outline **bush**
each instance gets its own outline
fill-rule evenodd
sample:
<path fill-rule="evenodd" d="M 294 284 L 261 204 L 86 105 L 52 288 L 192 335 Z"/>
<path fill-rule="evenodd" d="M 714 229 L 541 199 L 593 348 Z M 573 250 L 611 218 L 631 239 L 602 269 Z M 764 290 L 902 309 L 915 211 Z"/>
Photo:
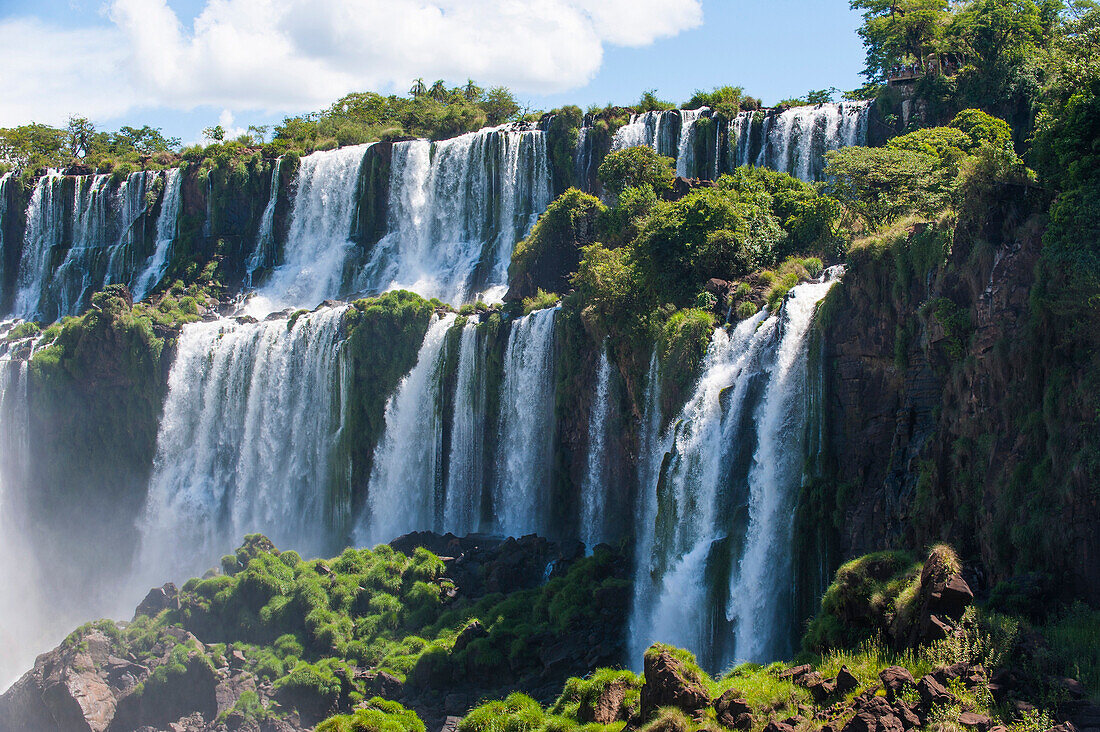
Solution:
<path fill-rule="evenodd" d="M 626 189 L 636 187 L 647 187 L 658 193 L 668 190 L 671 186 L 674 179 L 674 159 L 660 155 L 649 146 L 637 146 L 613 152 L 607 155 L 598 170 L 598 176 L 608 192 L 618 197 Z"/>

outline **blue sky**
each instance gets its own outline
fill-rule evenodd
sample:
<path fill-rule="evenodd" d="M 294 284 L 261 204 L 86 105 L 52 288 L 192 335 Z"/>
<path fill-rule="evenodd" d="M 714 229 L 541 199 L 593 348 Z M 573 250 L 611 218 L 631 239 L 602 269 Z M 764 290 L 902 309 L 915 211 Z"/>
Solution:
<path fill-rule="evenodd" d="M 859 86 L 864 53 L 855 31 L 860 19 L 845 0 L 413 0 L 223 0 L 208 8 L 208 0 L 0 0 L 0 38 L 6 39 L 12 63 L 0 67 L 0 126 L 33 120 L 58 124 L 70 113 L 86 114 L 104 129 L 149 123 L 188 143 L 199 139 L 201 128 L 220 122 L 231 128 L 278 122 L 284 115 L 321 108 L 348 90 L 404 91 L 415 75 L 461 83 L 470 75 L 484 85 L 507 84 L 533 109 L 575 104 L 631 103 L 646 88 L 673 102 L 687 101 L 695 90 L 733 83 L 769 103 L 831 85 L 846 90 Z"/>

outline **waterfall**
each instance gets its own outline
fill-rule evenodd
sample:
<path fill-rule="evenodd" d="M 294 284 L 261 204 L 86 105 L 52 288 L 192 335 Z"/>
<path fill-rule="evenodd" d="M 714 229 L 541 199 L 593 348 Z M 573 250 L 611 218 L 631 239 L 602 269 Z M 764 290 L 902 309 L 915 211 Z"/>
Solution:
<path fill-rule="evenodd" d="M 359 282 L 362 290 L 373 291 L 401 288 L 456 304 L 469 301 L 483 290 L 488 301 L 502 298 L 507 284 L 507 270 L 515 243 L 524 237 L 550 202 L 552 193 L 545 132 L 512 126 L 486 129 L 435 143 L 424 140 L 395 143 L 392 155 L 387 233 L 378 243 Z"/>
<path fill-rule="evenodd" d="M 758 167 L 766 167 L 788 173 L 805 181 L 818 181 L 824 178 L 825 153 L 842 147 L 866 144 L 868 116 L 871 102 L 862 101 L 823 104 L 790 108 L 781 112 L 767 114 L 763 122 L 760 151 L 752 163 Z M 743 112 L 735 119 L 730 144 L 730 156 L 736 165 L 748 165 L 752 146 L 752 123 L 754 112 Z"/>
<path fill-rule="evenodd" d="M 578 129 L 577 142 L 574 155 L 574 175 L 577 188 L 583 191 L 589 192 L 592 178 L 592 170 L 594 154 L 592 140 L 589 134 L 591 127 L 583 126 Z"/>
<path fill-rule="evenodd" d="M 283 158 L 279 157 L 274 164 L 270 181 L 268 201 L 262 214 L 255 245 L 246 266 L 246 282 L 250 287 L 253 283 L 256 271 L 262 268 L 270 267 L 275 257 L 274 224 L 274 216 L 278 198 L 280 178 Z"/>
<path fill-rule="evenodd" d="M 630 123 L 618 129 L 613 137 L 612 151 L 638 146 L 651 147 L 660 154 L 674 158 L 676 162 L 676 175 L 683 177 L 694 177 L 696 166 L 695 143 L 695 127 L 697 122 L 709 109 L 705 107 L 696 110 L 654 111 L 632 115 Z M 680 124 L 675 124 L 676 118 Z"/>
<path fill-rule="evenodd" d="M 629 123 L 615 131 L 612 143 L 612 152 L 632 147 L 643 146 L 652 148 L 660 154 L 670 157 L 677 157 L 680 140 L 674 139 L 666 116 L 674 113 L 659 111 L 651 111 L 632 115 Z"/>
<path fill-rule="evenodd" d="M 630 648 L 643 648 L 656 639 L 696 651 L 703 663 L 716 670 L 735 660 L 773 660 L 789 650 L 791 592 L 790 552 L 794 502 L 802 477 L 802 442 L 806 419 L 806 338 L 814 310 L 833 283 L 829 280 L 795 286 L 777 315 L 761 312 L 739 323 L 731 333 L 720 327 L 714 332 L 696 388 L 663 439 L 645 438 L 650 455 L 642 455 L 638 562 Z"/>
<path fill-rule="evenodd" d="M 544 531 L 549 510 L 549 482 L 553 446 L 554 378 L 554 327 L 557 307 L 536 312 L 515 321 L 512 325 L 504 355 L 504 375 L 500 395 L 500 420 L 496 464 L 498 472 L 493 491 L 493 510 L 497 527 L 503 533 L 515 536 Z"/>
<path fill-rule="evenodd" d="M 49 172 L 38 180 L 31 195 L 26 214 L 26 225 L 23 246 L 17 279 L 15 302 L 13 312 L 22 317 L 32 318 L 40 314 L 43 292 L 47 282 L 51 254 L 55 247 L 60 247 L 64 228 L 61 222 L 66 214 L 61 187 L 64 179 L 59 173 Z"/>
<path fill-rule="evenodd" d="M 144 241 L 144 231 L 140 224 L 146 211 L 146 194 L 148 183 L 157 172 L 133 172 L 115 188 L 110 175 L 67 177 L 51 171 L 37 181 L 27 212 L 27 224 L 17 284 L 14 313 L 20 317 L 48 319 L 81 312 L 93 292 L 109 284 L 130 282 Z M 65 251 L 63 261 L 53 270 L 51 265 L 55 252 Z"/>
<path fill-rule="evenodd" d="M 680 110 L 681 122 L 680 133 L 676 158 L 676 176 L 691 178 L 695 177 L 696 165 L 695 145 L 696 137 L 696 123 L 706 108 L 695 110 Z"/>
<path fill-rule="evenodd" d="M 315 153 L 301 158 L 296 180 L 297 185 L 283 257 L 259 289 L 248 310 L 254 314 L 261 315 L 281 308 L 301 306 L 312 307 L 327 298 L 339 297 L 345 292 L 349 268 L 354 266 L 353 255 L 356 246 L 350 239 L 355 213 L 360 169 L 369 145 L 359 145 Z"/>
<path fill-rule="evenodd" d="M 36 655 L 51 642 L 55 642 L 65 631 L 57 628 L 57 619 L 44 611 L 38 595 L 39 572 L 34 553 L 27 544 L 25 533 L 27 522 L 20 517 L 21 502 L 19 492 L 25 481 L 28 418 L 26 353 L 15 356 L 12 351 L 20 348 L 20 344 L 4 344 L 0 356 L 0 556 L 4 557 L 0 565 L 0 663 L 0 689 L 4 689 L 33 662 Z M 0 326 L 0 336 L 5 335 L 19 321 L 4 321 Z"/>
<path fill-rule="evenodd" d="M 487 399 L 484 368 L 485 361 L 482 343 L 478 336 L 478 321 L 474 318 L 463 327 L 460 337 L 448 466 L 443 529 L 461 536 L 480 530 L 480 515 L 483 485 L 485 481 L 485 420 Z"/>
<path fill-rule="evenodd" d="M 612 369 L 607 353 L 607 348 L 605 343 L 600 352 L 589 424 L 587 461 L 585 478 L 582 488 L 580 538 L 589 551 L 606 538 L 605 512 L 607 507 L 609 473 L 606 450 L 606 440 L 611 407 L 610 388 Z"/>
<path fill-rule="evenodd" d="M 356 532 L 357 544 L 368 545 L 382 543 L 415 530 L 441 529 L 442 422 L 440 404 L 440 386 L 446 336 L 455 319 L 455 314 L 433 316 L 413 369 L 404 378 L 386 405 L 384 431 L 377 447 L 368 490 L 369 513 L 365 525 Z"/>
<path fill-rule="evenodd" d="M 777 654 L 790 651 L 790 628 L 794 598 L 791 548 L 793 541 L 795 503 L 803 478 L 808 411 L 807 335 L 818 302 L 825 297 L 834 282 L 827 275 L 823 282 L 806 284 L 793 288 L 783 306 L 783 321 L 776 354 L 757 418 L 758 444 L 748 476 L 749 494 L 749 521 L 745 546 L 730 582 L 727 614 L 736 626 L 735 659 L 773 659 Z"/>
<path fill-rule="evenodd" d="M 156 244 L 155 249 L 145 268 L 135 281 L 132 293 L 134 301 L 142 300 L 160 281 L 166 270 L 172 245 L 178 233 L 178 223 L 183 177 L 179 168 L 172 168 L 165 171 L 165 180 L 160 210 L 156 225 Z"/>
<path fill-rule="evenodd" d="M 329 517 L 347 514 L 347 506 L 332 505 L 325 489 L 330 483 L 331 458 L 340 425 L 336 392 L 340 328 L 345 308 L 336 307 L 303 314 L 294 320 L 274 319 L 259 323 L 226 319 L 184 326 L 171 372 L 142 527 L 141 578 L 157 585 L 167 576 L 185 577 L 205 569 L 249 532 L 264 532 L 279 546 L 294 547 L 306 555 L 327 552 L 343 527 L 332 526 Z"/>

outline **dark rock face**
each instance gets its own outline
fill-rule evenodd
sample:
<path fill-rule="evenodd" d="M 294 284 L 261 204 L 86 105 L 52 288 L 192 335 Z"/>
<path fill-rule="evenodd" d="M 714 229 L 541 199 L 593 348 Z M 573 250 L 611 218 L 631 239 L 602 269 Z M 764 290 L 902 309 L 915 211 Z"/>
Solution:
<path fill-rule="evenodd" d="M 136 609 L 134 618 L 141 616 L 155 617 L 164 610 L 179 608 L 179 596 L 178 588 L 171 581 L 159 588 L 152 588 Z"/>
<path fill-rule="evenodd" d="M 945 540 L 974 562 L 984 583 L 990 585 L 1024 571 L 1039 570 L 1058 577 L 1060 587 L 1073 587 L 1093 603 L 1100 598 L 1100 504 L 1088 499 L 1090 478 L 1069 470 L 1064 445 L 1052 459 L 1062 494 L 1043 508 L 1042 519 L 1025 513 L 1013 495 L 1014 474 L 1045 458 L 1043 437 L 1026 437 L 1018 427 L 1028 413 L 1039 409 L 1056 364 L 1072 370 L 1072 361 L 1057 362 L 1057 354 L 1044 354 L 1030 299 L 1036 286 L 1036 267 L 1042 245 L 1042 203 L 1025 187 L 1007 186 L 992 192 L 981 220 L 960 220 L 947 242 L 948 262 L 924 271 L 897 250 L 855 261 L 830 298 L 829 318 L 823 326 L 826 408 L 831 482 L 846 489 L 844 514 L 835 525 L 834 557 L 850 557 L 885 548 L 911 548 Z M 955 588 L 943 588 L 942 607 L 931 613 L 948 626 L 961 598 Z M 1004 528 L 1025 520 L 1035 522 L 1036 542 L 1016 542 Z M 1066 410 L 1060 420 L 1072 424 L 1088 424 Z M 919 246 L 924 229 L 911 231 L 909 246 Z M 1065 439 L 1079 441 L 1084 432 L 1070 430 Z"/>
<path fill-rule="evenodd" d="M 654 654 L 653 649 L 646 654 L 644 665 L 645 682 L 641 692 L 641 717 L 646 720 L 661 707 L 674 706 L 690 714 L 697 712 L 711 705 L 711 699 L 706 689 L 685 666 L 683 663 L 666 650 L 660 650 Z"/>

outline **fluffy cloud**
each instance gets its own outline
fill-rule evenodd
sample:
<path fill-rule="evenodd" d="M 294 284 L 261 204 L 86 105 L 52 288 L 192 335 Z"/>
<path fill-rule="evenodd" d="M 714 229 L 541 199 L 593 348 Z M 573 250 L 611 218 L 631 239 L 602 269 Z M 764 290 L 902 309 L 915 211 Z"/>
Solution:
<path fill-rule="evenodd" d="M 317 108 L 354 89 L 406 88 L 413 78 L 462 80 L 470 76 L 485 83 L 506 84 L 521 92 L 555 93 L 586 84 L 599 69 L 605 45 L 642 46 L 701 24 L 701 0 L 209 0 L 190 28 L 184 26 L 166 0 L 111 0 L 106 13 L 111 24 L 88 34 L 51 29 L 33 21 L 0 21 L 0 38 L 22 38 L 20 46 L 4 54 L 16 67 L 1 67 L 0 124 L 36 117 L 50 122 L 76 108 L 99 117 L 119 113 L 136 105 L 188 109 L 207 105 L 229 110 L 298 111 Z"/>

